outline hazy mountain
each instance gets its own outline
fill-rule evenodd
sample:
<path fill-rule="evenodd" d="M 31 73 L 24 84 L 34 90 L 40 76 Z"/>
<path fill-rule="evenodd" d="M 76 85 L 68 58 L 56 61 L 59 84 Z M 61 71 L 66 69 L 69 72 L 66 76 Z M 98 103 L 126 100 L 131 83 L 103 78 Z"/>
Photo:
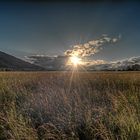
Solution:
<path fill-rule="evenodd" d="M 25 70 L 33 71 L 38 70 L 42 70 L 45 68 L 40 67 L 30 63 L 24 61 L 13 56 L 0 51 L 0 70 L 22 70 L 20 71 Z"/>

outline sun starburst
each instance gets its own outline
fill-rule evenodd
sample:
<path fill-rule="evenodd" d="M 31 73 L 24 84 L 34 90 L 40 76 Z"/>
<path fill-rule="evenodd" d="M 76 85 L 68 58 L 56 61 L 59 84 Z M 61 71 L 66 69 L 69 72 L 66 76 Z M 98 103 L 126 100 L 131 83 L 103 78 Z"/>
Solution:
<path fill-rule="evenodd" d="M 79 65 L 81 63 L 81 59 L 79 57 L 75 56 L 71 56 L 70 59 L 71 64 L 73 64 L 75 66 Z"/>

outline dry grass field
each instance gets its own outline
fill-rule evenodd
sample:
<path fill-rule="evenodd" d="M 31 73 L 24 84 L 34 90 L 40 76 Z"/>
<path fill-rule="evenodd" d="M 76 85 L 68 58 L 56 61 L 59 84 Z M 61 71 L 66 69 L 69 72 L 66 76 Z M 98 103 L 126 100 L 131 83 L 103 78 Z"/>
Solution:
<path fill-rule="evenodd" d="M 140 72 L 86 72 L 88 73 L 76 72 L 72 73 L 68 72 L 1 72 L 0 75 L 0 140 L 140 140 Z"/>

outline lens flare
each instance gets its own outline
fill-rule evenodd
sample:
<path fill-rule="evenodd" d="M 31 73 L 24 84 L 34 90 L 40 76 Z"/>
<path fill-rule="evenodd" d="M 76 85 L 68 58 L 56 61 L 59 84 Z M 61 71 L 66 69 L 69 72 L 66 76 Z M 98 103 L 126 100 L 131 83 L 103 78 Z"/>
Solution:
<path fill-rule="evenodd" d="M 81 59 L 79 57 L 75 56 L 71 56 L 70 58 L 70 62 L 75 66 L 79 65 L 81 63 Z"/>

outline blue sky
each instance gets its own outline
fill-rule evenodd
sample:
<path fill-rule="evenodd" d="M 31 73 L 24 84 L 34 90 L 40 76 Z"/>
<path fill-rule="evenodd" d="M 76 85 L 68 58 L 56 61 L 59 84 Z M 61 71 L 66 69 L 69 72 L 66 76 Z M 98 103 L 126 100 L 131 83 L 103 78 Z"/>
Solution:
<path fill-rule="evenodd" d="M 80 43 L 84 43 L 91 40 L 95 39 L 99 37 L 103 34 L 107 34 L 112 37 L 120 35 L 122 36 L 120 41 L 114 45 L 110 45 L 109 47 L 105 47 L 102 51 L 92 57 L 98 59 L 110 60 L 114 60 L 126 58 L 134 56 L 139 56 L 140 52 L 140 2 L 130 2 L 119 2 L 114 3 L 108 2 L 80 3 L 72 2 L 66 3 L 62 2 L 56 3 L 57 2 L 49 3 L 0 3 L 0 50 L 14 55 L 21 58 L 25 56 L 36 54 L 61 55 L 68 49 L 73 45 Z"/>

